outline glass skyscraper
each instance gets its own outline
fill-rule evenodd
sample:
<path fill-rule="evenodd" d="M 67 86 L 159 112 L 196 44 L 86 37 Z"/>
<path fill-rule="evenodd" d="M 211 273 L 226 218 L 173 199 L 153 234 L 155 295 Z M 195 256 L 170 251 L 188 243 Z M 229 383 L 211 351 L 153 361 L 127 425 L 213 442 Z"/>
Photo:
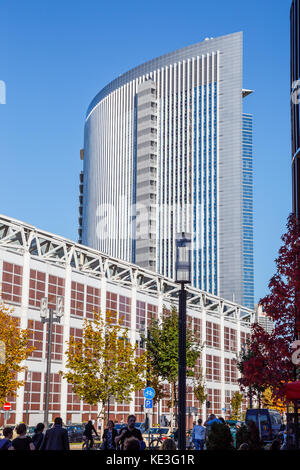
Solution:
<path fill-rule="evenodd" d="M 290 73 L 291 79 L 291 119 L 292 153 L 292 164 L 293 186 L 293 210 L 297 217 L 300 218 L 300 135 L 300 111 L 299 107 L 300 97 L 300 21 L 300 0 L 293 0 L 291 7 L 290 14 L 291 49 L 291 61 L 290 59 L 291 69 Z"/>
<path fill-rule="evenodd" d="M 243 281 L 244 279 L 243 292 L 244 296 L 243 301 L 243 305 L 253 309 L 254 289 L 254 270 L 253 247 L 253 175 L 252 152 L 252 115 L 248 114 L 243 114 L 243 175 L 242 179 L 243 195 Z"/>
<path fill-rule="evenodd" d="M 243 100 L 251 91 L 242 88 L 242 33 L 235 33 L 223 37 L 211 38 L 152 60 L 121 75 L 106 86 L 92 101 L 87 112 L 85 128 L 81 201 L 82 223 L 80 234 L 83 243 L 121 259 L 132 262 L 171 278 L 175 277 L 175 244 L 177 232 L 188 232 L 192 234 L 192 284 L 197 288 L 253 308 L 253 216 L 252 149 L 252 117 L 243 113 Z"/>

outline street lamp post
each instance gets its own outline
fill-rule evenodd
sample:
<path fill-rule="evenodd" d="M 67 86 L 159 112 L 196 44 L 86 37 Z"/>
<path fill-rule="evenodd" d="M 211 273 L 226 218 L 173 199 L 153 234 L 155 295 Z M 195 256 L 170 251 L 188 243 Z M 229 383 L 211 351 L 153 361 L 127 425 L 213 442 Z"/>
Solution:
<path fill-rule="evenodd" d="M 41 299 L 40 315 L 43 323 L 49 323 L 47 343 L 47 358 L 46 379 L 45 402 L 44 418 L 44 422 L 46 429 L 48 428 L 49 404 L 50 383 L 51 365 L 52 339 L 53 322 L 60 323 L 60 319 L 63 315 L 63 296 L 57 296 L 56 301 L 56 311 L 50 307 L 48 311 L 48 299 L 49 298 L 45 297 Z"/>
<path fill-rule="evenodd" d="M 191 241 L 190 234 L 183 232 L 176 236 L 176 277 L 175 281 L 181 285 L 179 293 L 179 338 L 178 379 L 178 446 L 179 450 L 185 450 L 186 446 L 186 309 L 187 293 L 184 285 L 191 282 L 191 253 L 190 249 Z"/>
<path fill-rule="evenodd" d="M 147 337 L 146 338 L 146 342 L 147 341 L 151 340 L 150 339 L 149 329 L 146 326 L 145 322 L 141 322 L 140 332 L 143 337 L 141 344 L 141 346 L 144 350 L 145 347 L 147 347 L 147 342 L 146 343 L 144 338 Z M 146 379 L 146 387 L 149 387 L 150 385 L 149 374 L 149 370 L 148 361 L 147 359 Z M 148 412 L 146 411 L 147 409 L 145 408 L 145 424 L 147 429 L 150 429 Z"/>

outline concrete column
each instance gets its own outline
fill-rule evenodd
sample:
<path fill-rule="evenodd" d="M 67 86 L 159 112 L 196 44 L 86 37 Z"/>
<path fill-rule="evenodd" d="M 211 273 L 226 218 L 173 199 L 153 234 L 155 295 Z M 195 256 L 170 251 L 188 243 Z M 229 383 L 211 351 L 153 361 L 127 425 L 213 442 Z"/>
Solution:
<path fill-rule="evenodd" d="M 130 336 L 130 340 L 133 347 L 135 346 L 136 342 L 137 335 L 136 326 L 136 278 L 134 277 L 131 288 L 131 320 L 130 333 L 129 331 Z M 131 395 L 130 408 L 130 414 L 135 414 L 135 393 L 134 391 Z"/>
<path fill-rule="evenodd" d="M 202 352 L 202 371 L 205 382 L 206 384 L 206 312 L 205 308 L 202 308 L 201 316 L 202 322 L 201 328 L 202 334 L 202 344 L 204 344 L 204 346 Z M 206 405 L 205 401 L 202 405 L 202 411 L 203 421 L 204 423 L 206 419 L 206 415 L 207 407 L 206 409 Z"/>
<path fill-rule="evenodd" d="M 106 298 L 107 282 L 106 278 L 104 274 L 101 275 L 100 286 L 101 292 L 100 311 L 101 315 L 103 315 L 104 316 L 106 312 Z"/>
<path fill-rule="evenodd" d="M 240 313 L 240 309 L 238 309 L 237 316 L 236 330 L 237 332 L 237 353 L 240 354 L 242 345 L 241 344 L 241 326 Z M 241 375 L 239 371 L 237 369 L 237 376 L 239 379 Z M 242 403 L 241 410 L 243 406 L 243 404 Z M 246 396 L 245 393 L 244 396 Z"/>
<path fill-rule="evenodd" d="M 221 411 L 224 406 L 225 408 L 225 380 L 224 359 L 224 316 L 223 311 L 221 314 L 220 321 L 221 349 L 221 400 Z M 222 414 L 223 416 L 223 411 Z"/>
<path fill-rule="evenodd" d="M 162 319 L 163 303 L 163 295 L 159 290 L 158 297 L 157 310 L 158 316 L 158 320 L 160 320 Z"/>
<path fill-rule="evenodd" d="M 103 319 L 105 318 L 106 311 L 107 281 L 105 274 L 101 274 L 100 283 L 100 313 Z M 103 432 L 104 428 L 104 423 L 102 418 L 98 419 L 98 423 L 97 424 L 101 423 L 102 428 L 101 429 L 101 433 Z M 99 416 L 102 411 L 102 407 L 101 403 L 98 403 L 98 409 L 97 411 Z M 81 401 L 81 413 L 83 413 L 83 401 Z"/>
<path fill-rule="evenodd" d="M 30 255 L 29 251 L 25 251 L 23 258 L 23 275 L 21 305 L 20 328 L 25 330 L 28 326 L 28 314 L 29 292 L 30 270 Z M 16 423 L 23 422 L 23 412 L 25 409 L 24 402 L 25 394 L 24 387 L 20 387 L 18 390 L 16 400 Z M 18 380 L 22 381 L 25 380 L 25 373 L 24 371 L 18 374 Z"/>
<path fill-rule="evenodd" d="M 70 319 L 71 297 L 71 289 L 72 273 L 72 269 L 70 265 L 67 265 L 65 272 L 65 289 L 64 310 L 64 314 L 60 321 L 63 325 L 63 347 L 62 370 L 66 372 L 66 365 L 67 359 L 66 352 L 68 348 L 67 342 L 69 342 L 70 338 Z M 67 423 L 67 403 L 68 387 L 68 383 L 66 379 L 61 378 L 61 416 L 64 423 Z"/>

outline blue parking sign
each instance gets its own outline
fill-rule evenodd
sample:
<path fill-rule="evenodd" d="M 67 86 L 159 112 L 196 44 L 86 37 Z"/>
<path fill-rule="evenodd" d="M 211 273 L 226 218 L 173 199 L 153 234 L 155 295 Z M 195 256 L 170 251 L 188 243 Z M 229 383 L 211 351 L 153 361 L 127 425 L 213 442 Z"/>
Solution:
<path fill-rule="evenodd" d="M 145 409 L 153 408 L 153 400 L 151 399 L 145 399 Z"/>
<path fill-rule="evenodd" d="M 147 399 L 151 400 L 154 398 L 155 394 L 155 390 L 152 387 L 148 387 L 144 389 L 144 398 Z"/>

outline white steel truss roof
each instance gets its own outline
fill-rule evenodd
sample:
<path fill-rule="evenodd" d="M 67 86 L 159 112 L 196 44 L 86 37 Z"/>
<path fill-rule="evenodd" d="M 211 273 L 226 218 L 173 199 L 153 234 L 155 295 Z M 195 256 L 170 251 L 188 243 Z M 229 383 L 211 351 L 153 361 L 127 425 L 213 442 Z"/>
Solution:
<path fill-rule="evenodd" d="M 129 287 L 134 285 L 139 290 L 156 296 L 161 295 L 170 301 L 177 299 L 180 286 L 173 281 L 158 274 L 122 260 L 113 258 L 101 252 L 48 232 L 40 230 L 33 226 L 0 214 L 0 248 L 9 251 L 22 254 L 28 252 L 33 257 L 52 264 L 63 267 L 69 266 L 89 276 L 98 277 L 105 277 L 109 280 Z M 195 310 L 199 309 L 218 316 L 224 316 L 228 319 L 239 320 L 243 322 L 250 323 L 254 322 L 255 314 L 252 310 L 190 286 L 186 288 L 188 293 L 188 307 Z"/>

